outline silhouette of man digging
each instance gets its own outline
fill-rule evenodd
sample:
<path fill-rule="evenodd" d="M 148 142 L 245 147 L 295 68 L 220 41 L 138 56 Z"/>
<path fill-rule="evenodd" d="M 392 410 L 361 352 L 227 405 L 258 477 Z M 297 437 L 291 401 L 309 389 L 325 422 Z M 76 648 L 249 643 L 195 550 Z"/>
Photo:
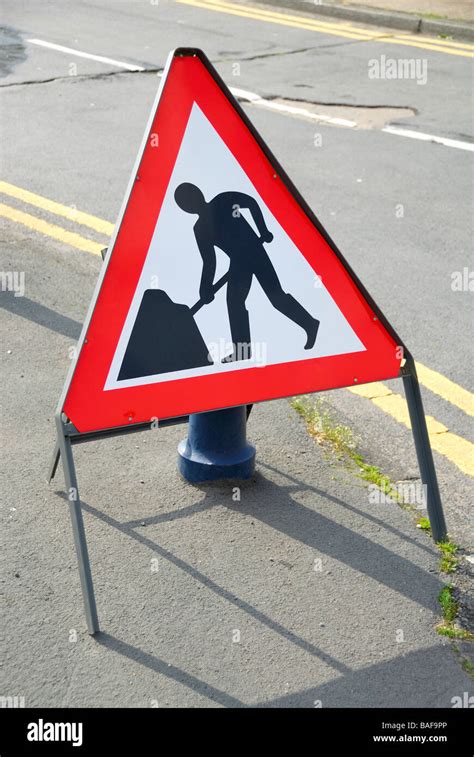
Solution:
<path fill-rule="evenodd" d="M 181 183 L 175 191 L 175 200 L 178 206 L 187 213 L 199 215 L 194 227 L 195 237 L 203 262 L 200 286 L 200 299 L 207 304 L 214 300 L 213 284 L 216 268 L 215 245 L 229 256 L 230 264 L 228 273 L 226 298 L 233 346 L 232 354 L 224 358 L 223 363 L 252 357 L 249 315 L 245 305 L 254 275 L 257 279 L 273 307 L 297 324 L 306 332 L 305 349 L 311 349 L 315 342 L 319 324 L 292 295 L 284 292 L 272 263 L 263 245 L 273 240 L 273 235 L 267 228 L 258 203 L 251 197 L 243 193 L 231 191 L 220 193 L 207 203 L 199 187 L 191 183 Z M 241 209 L 249 209 L 260 235 L 257 235 L 241 213 Z"/>

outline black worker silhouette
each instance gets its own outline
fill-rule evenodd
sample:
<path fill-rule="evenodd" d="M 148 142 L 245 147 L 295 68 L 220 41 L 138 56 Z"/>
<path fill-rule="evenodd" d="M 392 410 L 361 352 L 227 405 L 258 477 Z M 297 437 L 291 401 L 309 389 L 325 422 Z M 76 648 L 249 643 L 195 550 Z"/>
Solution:
<path fill-rule="evenodd" d="M 200 298 L 192 307 L 173 302 L 165 291 L 158 289 L 145 289 L 118 376 L 118 381 L 200 367 L 209 366 L 213 361 L 193 316 L 204 306 L 212 302 L 217 291 L 227 282 L 227 302 L 233 347 L 232 353 L 224 358 L 225 362 L 251 358 L 251 341 L 249 315 L 245 305 L 254 275 L 274 307 L 301 327 L 306 333 L 305 349 L 312 349 L 320 325 L 291 294 L 285 293 L 263 244 L 272 242 L 273 236 L 267 228 L 261 211 L 256 201 L 246 194 L 232 191 L 221 193 L 207 203 L 199 187 L 189 183 L 181 183 L 175 191 L 175 199 L 179 207 L 188 213 L 199 215 L 194 227 L 195 239 L 203 261 L 203 266 L 200 284 Z M 229 271 L 214 284 L 216 264 L 215 245 L 230 257 Z M 250 211 L 260 235 L 256 234 L 240 211 L 245 208 Z"/>
<path fill-rule="evenodd" d="M 195 239 L 203 261 L 203 266 L 200 287 L 200 299 L 206 304 L 212 302 L 215 292 L 213 284 L 216 268 L 216 246 L 229 256 L 230 264 L 227 276 L 227 291 L 226 296 L 233 347 L 233 354 L 224 358 L 225 361 L 251 358 L 251 341 L 249 317 L 245 304 L 254 275 L 257 279 L 273 307 L 297 324 L 306 332 L 305 349 L 312 349 L 316 339 L 319 323 L 292 295 L 284 291 L 271 261 L 263 245 L 273 240 L 273 234 L 267 229 L 261 209 L 255 199 L 241 192 L 229 191 L 220 193 L 207 203 L 199 187 L 191 183 L 182 183 L 177 188 L 174 196 L 179 207 L 188 213 L 199 215 L 194 227 Z M 256 234 L 240 211 L 248 208 L 260 235 Z"/>

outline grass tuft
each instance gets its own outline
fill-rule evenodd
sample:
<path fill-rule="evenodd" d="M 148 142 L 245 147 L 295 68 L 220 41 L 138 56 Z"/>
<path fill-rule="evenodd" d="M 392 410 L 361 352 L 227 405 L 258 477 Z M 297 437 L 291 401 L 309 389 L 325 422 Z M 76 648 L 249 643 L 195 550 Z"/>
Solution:
<path fill-rule="evenodd" d="M 438 600 L 441 606 L 444 620 L 449 623 L 451 623 L 455 620 L 458 610 L 458 605 L 453 596 L 453 591 L 454 587 L 451 585 L 446 585 L 441 591 L 439 595 Z"/>
<path fill-rule="evenodd" d="M 309 432 L 319 443 L 330 442 L 333 448 L 338 457 L 342 457 L 346 455 L 350 455 L 356 449 L 356 440 L 352 431 L 346 426 L 335 422 L 329 410 L 324 407 L 323 401 L 319 399 L 313 400 L 307 396 L 302 396 L 292 400 L 290 404 L 305 421 Z"/>
<path fill-rule="evenodd" d="M 460 629 L 444 624 L 439 624 L 436 628 L 437 634 L 453 639 L 457 639 L 467 641 L 474 641 L 474 634 L 468 630 Z M 467 659 L 462 662 L 464 669 L 468 672 L 474 672 L 474 665 Z"/>
<path fill-rule="evenodd" d="M 440 561 L 440 571 L 449 574 L 456 572 L 459 565 L 460 561 L 457 555 L 459 549 L 458 545 L 448 539 L 447 541 L 437 543 L 438 548 L 442 554 Z"/>
<path fill-rule="evenodd" d="M 425 531 L 431 533 L 431 527 L 429 519 L 426 517 L 420 517 L 417 521 L 417 525 L 420 529 Z"/>
<path fill-rule="evenodd" d="M 454 589 L 453 585 L 445 585 L 441 591 L 438 598 L 442 611 L 444 622 L 436 626 L 437 633 L 443 636 L 453 639 L 457 639 L 467 641 L 474 641 L 474 633 L 464 629 L 458 628 L 453 624 L 457 616 L 459 608 L 459 604 L 455 599 L 453 595 Z"/>
<path fill-rule="evenodd" d="M 320 398 L 315 399 L 307 395 L 295 398 L 289 403 L 303 419 L 311 436 L 321 445 L 329 444 L 339 460 L 343 459 L 357 469 L 356 476 L 378 487 L 387 496 L 402 507 L 413 512 L 414 508 L 402 500 L 394 484 L 377 466 L 366 463 L 362 456 L 357 450 L 357 439 L 350 428 L 339 423 L 334 419 L 331 412 Z M 453 595 L 454 587 L 447 584 L 441 591 L 438 597 L 444 620 L 435 628 L 439 634 L 453 639 L 474 640 L 474 634 L 467 630 L 456 628 L 454 624 L 459 606 Z M 448 539 L 436 544 L 441 554 L 439 568 L 441 572 L 449 574 L 456 571 L 460 561 L 457 555 L 459 546 Z M 429 518 L 422 516 L 416 520 L 417 527 L 431 535 L 431 527 Z"/>

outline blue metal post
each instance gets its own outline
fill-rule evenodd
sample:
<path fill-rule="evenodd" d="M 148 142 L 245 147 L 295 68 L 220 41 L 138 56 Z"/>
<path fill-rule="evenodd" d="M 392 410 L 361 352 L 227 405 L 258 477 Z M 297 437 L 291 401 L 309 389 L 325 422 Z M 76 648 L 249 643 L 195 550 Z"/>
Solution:
<path fill-rule="evenodd" d="M 192 483 L 222 479 L 247 479 L 253 475 L 255 467 L 255 448 L 247 442 L 246 433 L 247 407 L 243 406 L 221 410 L 189 415 L 188 437 L 178 445 L 178 469 L 185 479 Z"/>

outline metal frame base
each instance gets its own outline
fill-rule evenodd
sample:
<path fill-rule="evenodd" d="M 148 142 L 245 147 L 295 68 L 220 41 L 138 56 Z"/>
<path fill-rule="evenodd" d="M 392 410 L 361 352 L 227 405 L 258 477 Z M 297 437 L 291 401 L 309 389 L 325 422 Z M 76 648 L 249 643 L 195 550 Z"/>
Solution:
<path fill-rule="evenodd" d="M 80 433 L 60 412 L 56 414 L 57 438 L 48 472 L 48 481 L 53 480 L 61 457 L 80 578 L 88 632 L 92 635 L 100 632 L 90 564 L 72 450 L 74 444 L 132 433 L 153 428 L 149 423 L 144 423 L 92 432 Z M 430 442 L 414 360 L 409 354 L 401 371 L 403 380 L 421 478 L 427 492 L 427 508 L 434 542 L 443 542 L 447 536 L 447 531 Z M 214 475 L 208 475 L 212 465 L 202 459 L 197 459 L 192 450 L 186 450 L 186 443 L 180 445 L 179 467 L 184 476 L 192 482 L 222 478 L 246 478 L 253 474 L 255 449 L 245 441 L 245 423 L 252 406 L 235 408 L 192 416 L 185 416 L 160 422 L 160 426 L 174 425 L 190 421 L 190 439 L 199 439 L 199 427 L 208 433 L 205 443 L 213 436 L 212 417 L 217 418 L 220 413 L 239 412 L 238 422 L 242 456 L 227 460 L 222 470 L 215 466 Z M 214 430 L 214 434 L 222 441 L 223 436 Z M 194 436 L 191 428 L 194 423 L 196 427 Z"/>
<path fill-rule="evenodd" d="M 100 631 L 91 570 L 75 468 L 72 450 L 72 445 L 102 438 L 108 438 L 154 428 L 150 423 L 138 424 L 130 426 L 85 433 L 79 432 L 59 411 L 56 415 L 57 438 L 48 472 L 48 484 L 55 477 L 60 459 L 62 460 L 66 492 L 68 501 L 75 548 L 78 565 L 88 633 L 94 635 Z M 160 426 L 174 425 L 185 422 L 189 419 L 185 416 L 160 422 Z"/>

